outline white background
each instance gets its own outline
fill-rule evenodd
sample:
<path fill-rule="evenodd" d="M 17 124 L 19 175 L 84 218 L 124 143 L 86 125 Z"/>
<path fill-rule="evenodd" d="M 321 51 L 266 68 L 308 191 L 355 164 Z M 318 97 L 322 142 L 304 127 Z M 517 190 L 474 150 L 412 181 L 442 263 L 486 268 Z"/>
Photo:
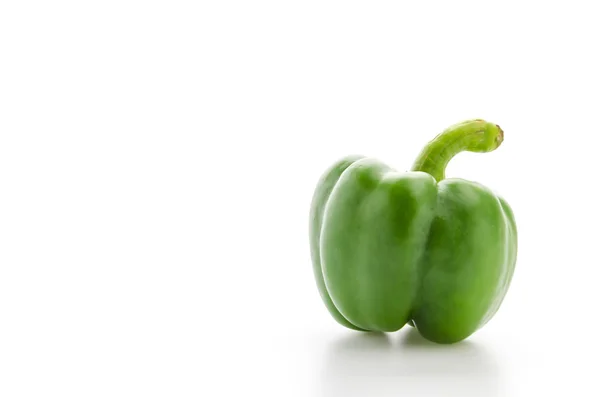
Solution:
<path fill-rule="evenodd" d="M 466 396 L 599 395 L 598 370 L 599 337 L 598 166 L 600 67 L 598 44 L 600 25 L 592 2 L 490 2 L 254 1 L 148 1 L 56 2 L 4 1 L 0 6 L 0 396 Z M 451 346 L 433 345 L 407 329 L 386 336 L 366 336 L 338 326 L 321 303 L 313 278 L 308 248 L 308 211 L 313 190 L 322 172 L 337 158 L 354 152 L 374 157 L 406 171 L 424 144 L 448 125 L 470 118 L 486 118 L 505 130 L 505 143 L 492 154 L 459 154 L 448 167 L 447 176 L 479 181 L 505 197 L 515 211 L 519 232 L 519 256 L 511 289 L 495 318 L 467 341 Z"/>

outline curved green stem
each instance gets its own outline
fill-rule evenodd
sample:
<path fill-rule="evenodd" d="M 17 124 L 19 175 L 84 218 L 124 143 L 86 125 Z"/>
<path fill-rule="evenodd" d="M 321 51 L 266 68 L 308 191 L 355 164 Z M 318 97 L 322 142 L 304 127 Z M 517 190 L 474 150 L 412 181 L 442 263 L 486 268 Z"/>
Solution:
<path fill-rule="evenodd" d="M 494 150 L 499 147 L 503 140 L 503 131 L 498 125 L 479 119 L 475 119 L 462 122 L 449 127 L 427 144 L 417 158 L 412 167 L 412 171 L 422 171 L 430 174 L 439 182 L 445 178 L 445 169 L 450 160 L 457 154 L 463 151 L 478 152 L 489 152 Z"/>

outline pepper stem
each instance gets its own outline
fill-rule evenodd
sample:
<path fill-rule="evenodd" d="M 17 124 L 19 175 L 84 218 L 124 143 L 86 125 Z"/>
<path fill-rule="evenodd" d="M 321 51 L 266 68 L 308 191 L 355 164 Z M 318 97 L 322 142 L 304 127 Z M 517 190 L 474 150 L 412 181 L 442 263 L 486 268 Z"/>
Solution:
<path fill-rule="evenodd" d="M 481 153 L 486 152 L 490 152 L 499 147 L 503 140 L 503 131 L 498 125 L 479 119 L 465 121 L 451 126 L 442 132 L 426 145 L 413 164 L 412 171 L 422 171 L 431 175 L 439 182 L 445 178 L 445 170 L 450 160 L 457 154 L 463 151 L 477 152 Z"/>

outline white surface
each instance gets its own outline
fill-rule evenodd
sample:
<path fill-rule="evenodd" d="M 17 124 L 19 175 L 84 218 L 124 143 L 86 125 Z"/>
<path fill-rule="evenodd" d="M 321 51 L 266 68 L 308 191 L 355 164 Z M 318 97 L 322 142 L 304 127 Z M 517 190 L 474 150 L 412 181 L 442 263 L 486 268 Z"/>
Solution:
<path fill-rule="evenodd" d="M 392 2 L 131 2 L 7 2 L 0 4 L 0 396 L 378 396 L 509 396 L 556 395 L 597 396 L 598 320 L 598 160 L 600 64 L 596 51 L 600 28 L 593 8 L 569 2 L 560 8 L 544 2 L 498 2 L 497 6 L 451 2 L 405 6 Z M 428 344 L 406 329 L 385 338 L 364 336 L 336 325 L 322 305 L 313 280 L 308 247 L 308 205 L 320 173 L 341 155 L 362 152 L 406 171 L 423 145 L 449 124 L 476 116 L 496 122 L 505 130 L 505 142 L 494 154 L 461 154 L 450 164 L 447 175 L 479 181 L 503 195 L 515 210 L 520 234 L 520 250 L 513 284 L 496 318 L 466 342 L 444 347 Z"/>

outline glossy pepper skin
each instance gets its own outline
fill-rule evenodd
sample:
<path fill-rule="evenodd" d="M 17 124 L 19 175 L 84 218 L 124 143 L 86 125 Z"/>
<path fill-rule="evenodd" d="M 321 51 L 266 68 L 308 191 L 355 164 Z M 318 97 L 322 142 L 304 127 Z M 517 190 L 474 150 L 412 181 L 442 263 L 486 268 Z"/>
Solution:
<path fill-rule="evenodd" d="M 424 148 L 409 172 L 399 172 L 372 158 L 349 156 L 338 161 L 323 174 L 315 190 L 310 211 L 310 243 L 314 274 L 321 297 L 332 316 L 341 324 L 354 330 L 388 332 L 396 331 L 408 323 L 416 327 L 422 336 L 436 343 L 455 343 L 468 337 L 490 320 L 499 308 L 510 285 L 517 257 L 517 231 L 513 213 L 506 201 L 481 184 L 461 179 L 444 179 L 444 169 L 452 157 L 461 151 L 488 152 L 496 149 L 503 141 L 503 132 L 497 125 L 481 120 L 470 120 L 448 127 Z"/>

